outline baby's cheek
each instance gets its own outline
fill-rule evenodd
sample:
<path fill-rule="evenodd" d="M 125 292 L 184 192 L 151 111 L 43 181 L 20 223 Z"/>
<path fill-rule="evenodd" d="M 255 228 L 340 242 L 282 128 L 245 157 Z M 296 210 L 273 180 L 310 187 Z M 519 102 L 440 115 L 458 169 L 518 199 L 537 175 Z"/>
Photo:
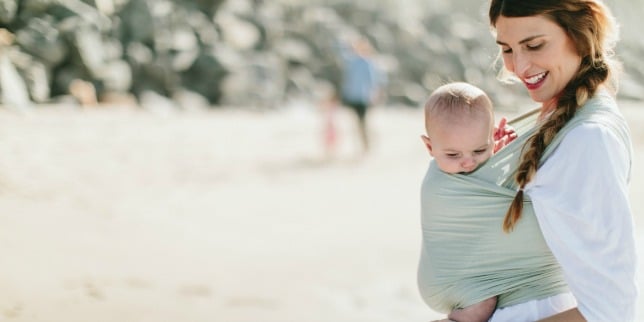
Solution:
<path fill-rule="evenodd" d="M 451 173 L 451 174 L 460 172 L 460 168 L 457 162 L 452 161 L 448 161 L 444 160 L 439 166 L 443 172 Z"/>

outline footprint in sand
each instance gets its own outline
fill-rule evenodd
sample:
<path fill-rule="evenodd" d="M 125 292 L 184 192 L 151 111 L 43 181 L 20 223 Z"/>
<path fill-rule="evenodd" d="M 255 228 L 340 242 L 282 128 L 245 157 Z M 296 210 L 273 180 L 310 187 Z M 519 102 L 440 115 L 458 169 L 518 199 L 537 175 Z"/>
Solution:
<path fill-rule="evenodd" d="M 235 297 L 231 298 L 226 301 L 226 305 L 230 307 L 251 307 L 267 309 L 272 309 L 277 307 L 278 305 L 276 301 L 271 299 L 256 297 L 249 296 L 247 297 Z"/>
<path fill-rule="evenodd" d="M 8 308 L 4 309 L 2 313 L 4 317 L 9 318 L 16 318 L 20 316 L 23 310 L 23 308 L 22 304 L 16 304 Z"/>
<path fill-rule="evenodd" d="M 184 296 L 193 297 L 207 297 L 211 296 L 212 292 L 209 286 L 205 285 L 201 285 L 196 284 L 192 285 L 184 285 L 178 288 L 178 293 Z"/>
<path fill-rule="evenodd" d="M 103 300 L 105 299 L 105 295 L 103 291 L 97 286 L 92 282 L 88 281 L 89 282 L 85 282 L 84 287 L 86 295 L 95 299 L 99 300 Z"/>

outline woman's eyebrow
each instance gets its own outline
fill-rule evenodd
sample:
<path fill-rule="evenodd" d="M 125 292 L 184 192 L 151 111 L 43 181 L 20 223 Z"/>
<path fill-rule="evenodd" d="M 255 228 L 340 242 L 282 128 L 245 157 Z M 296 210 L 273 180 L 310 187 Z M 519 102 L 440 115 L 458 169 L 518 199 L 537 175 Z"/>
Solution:
<path fill-rule="evenodd" d="M 519 40 L 519 44 L 522 44 L 528 42 L 537 38 L 545 36 L 546 35 L 535 35 L 526 38 L 520 41 Z M 500 45 L 508 46 L 509 45 L 499 40 L 496 40 L 496 43 Z"/>

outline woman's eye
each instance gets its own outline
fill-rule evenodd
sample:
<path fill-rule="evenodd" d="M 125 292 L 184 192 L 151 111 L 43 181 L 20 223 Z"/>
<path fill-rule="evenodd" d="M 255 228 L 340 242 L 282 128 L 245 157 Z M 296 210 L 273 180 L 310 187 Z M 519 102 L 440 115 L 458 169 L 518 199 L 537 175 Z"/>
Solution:
<path fill-rule="evenodd" d="M 528 44 L 526 47 L 530 50 L 536 50 L 542 47 L 543 44 L 541 43 L 537 44 Z"/>
<path fill-rule="evenodd" d="M 502 48 L 502 53 L 507 54 L 512 53 L 512 49 L 510 48 Z"/>

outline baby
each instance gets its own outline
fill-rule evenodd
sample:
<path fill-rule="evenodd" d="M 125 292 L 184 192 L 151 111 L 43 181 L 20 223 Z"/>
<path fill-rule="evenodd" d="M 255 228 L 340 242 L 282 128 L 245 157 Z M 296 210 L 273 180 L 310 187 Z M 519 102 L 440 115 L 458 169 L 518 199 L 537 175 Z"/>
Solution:
<path fill-rule="evenodd" d="M 424 107 L 426 134 L 421 137 L 430 154 L 435 160 L 436 165 L 444 172 L 452 174 L 461 173 L 468 173 L 474 171 L 494 154 L 499 149 L 517 136 L 506 125 L 505 119 L 500 120 L 499 130 L 494 127 L 494 116 L 491 101 L 484 91 L 468 83 L 456 82 L 444 85 L 435 90 L 429 97 Z M 488 321 L 494 312 L 497 301 L 496 296 L 476 304 L 452 311 L 444 321 L 471 322 Z"/>

